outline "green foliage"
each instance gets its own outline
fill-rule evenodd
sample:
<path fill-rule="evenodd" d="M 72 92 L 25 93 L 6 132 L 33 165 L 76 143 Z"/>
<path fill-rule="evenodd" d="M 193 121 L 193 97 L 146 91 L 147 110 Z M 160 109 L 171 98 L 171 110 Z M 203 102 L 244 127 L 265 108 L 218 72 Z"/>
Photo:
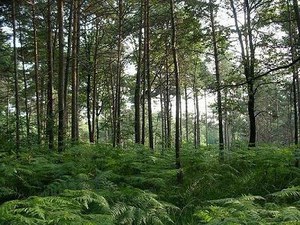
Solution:
<path fill-rule="evenodd" d="M 7 224 L 129 224 L 148 224 L 152 225 L 172 223 L 171 213 L 178 208 L 170 204 L 159 200 L 157 195 L 139 188 L 157 190 L 166 187 L 165 181 L 154 173 L 146 173 L 148 163 L 152 163 L 154 169 L 156 163 L 164 160 L 143 151 L 135 152 L 126 152 L 122 150 L 112 151 L 110 147 L 104 146 L 94 148 L 82 146 L 77 146 L 60 155 L 41 152 L 36 152 L 34 157 L 31 152 L 21 153 L 18 159 L 5 154 L 0 169 L 4 176 L 0 178 L 0 193 L 1 201 L 5 203 L 0 206 L 0 224 Z M 21 197 L 25 199 L 7 201 Z M 139 183 L 139 175 L 143 182 Z"/>
<path fill-rule="evenodd" d="M 105 198 L 94 192 L 86 190 L 74 191 L 67 190 L 60 196 L 38 197 L 34 196 L 24 200 L 16 200 L 5 203 L 0 207 L 0 220 L 1 224 L 63 224 L 113 224 L 113 217 L 109 213 L 109 207 Z"/>
<path fill-rule="evenodd" d="M 179 225 L 190 224 L 295 224 L 299 223 L 299 206 L 300 194 L 299 169 L 293 167 L 293 148 L 278 148 L 268 146 L 251 150 L 237 146 L 230 152 L 226 152 L 226 161 L 221 164 L 218 160 L 218 149 L 213 146 L 196 150 L 191 146 L 186 145 L 182 153 L 184 183 L 179 186 L 176 182 L 176 174 L 173 151 L 166 151 L 162 154 L 144 149 L 139 146 L 131 146 L 127 149 L 113 149 L 108 145 L 77 145 L 60 154 L 52 153 L 34 147 L 30 150 L 21 152 L 18 158 L 13 154 L 1 153 L 0 166 L 0 202 L 0 224 L 114 224 L 137 225 L 175 224 Z"/>
<path fill-rule="evenodd" d="M 279 205 L 272 202 L 266 202 L 266 199 L 260 196 L 248 196 L 250 195 L 237 198 L 229 198 L 216 200 L 207 202 L 208 206 L 203 207 L 200 210 L 196 211 L 195 215 L 199 220 L 201 224 L 268 224 L 299 224 L 300 220 L 300 210 L 299 206 L 293 206 Z"/>

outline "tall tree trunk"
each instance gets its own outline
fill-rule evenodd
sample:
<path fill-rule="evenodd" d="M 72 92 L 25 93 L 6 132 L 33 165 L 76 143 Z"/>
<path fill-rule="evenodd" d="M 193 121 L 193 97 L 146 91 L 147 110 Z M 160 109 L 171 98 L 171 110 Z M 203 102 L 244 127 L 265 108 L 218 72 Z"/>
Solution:
<path fill-rule="evenodd" d="M 136 80 L 135 89 L 134 106 L 135 104 L 135 143 L 141 143 L 141 136 L 140 131 L 141 127 L 140 114 L 140 103 L 141 97 L 140 93 L 141 87 L 141 82 L 142 62 L 142 43 L 143 15 L 143 4 L 144 0 L 141 0 L 140 5 L 140 13 L 139 32 L 139 36 L 138 40 L 139 44 L 138 49 L 138 56 Z"/>
<path fill-rule="evenodd" d="M 249 129 L 249 142 L 248 147 L 256 147 L 256 128 L 255 105 L 255 98 L 254 79 L 254 75 L 255 51 L 253 41 L 251 23 L 251 12 L 248 0 L 245 0 L 244 3 L 245 19 L 247 34 L 246 40 L 249 39 L 249 47 L 248 42 L 244 45 L 242 34 L 238 22 L 236 10 L 233 0 L 230 0 L 231 7 L 233 12 L 233 15 L 240 45 L 241 51 L 242 61 L 244 69 L 244 74 L 246 78 L 247 84 L 248 104 L 247 102 L 248 107 Z M 250 49 L 250 55 L 249 57 L 248 48 Z"/>
<path fill-rule="evenodd" d="M 167 148 L 171 148 L 171 130 L 172 132 L 171 125 L 171 119 L 172 121 L 171 112 L 170 93 L 170 78 L 169 63 L 168 58 L 169 60 L 169 51 L 168 38 L 166 39 L 165 48 L 165 56 L 166 78 L 166 82 L 165 101 L 165 112 L 166 124 L 165 128 L 166 128 L 165 136 L 166 140 L 165 140 Z M 168 23 L 167 25 L 167 30 L 168 28 Z"/>
<path fill-rule="evenodd" d="M 208 113 L 207 98 L 207 94 L 206 90 L 204 94 L 205 102 L 205 135 L 206 145 L 207 147 L 209 143 L 208 132 L 208 128 L 209 130 L 208 125 Z"/>
<path fill-rule="evenodd" d="M 297 91 L 295 75 L 297 75 L 296 71 L 293 68 L 293 80 L 292 84 L 293 90 L 293 100 L 294 116 L 294 143 L 297 147 L 298 146 L 299 140 L 298 135 L 299 137 L 298 130 L 298 118 L 297 101 Z"/>
<path fill-rule="evenodd" d="M 246 13 L 247 23 L 246 21 L 247 26 L 247 30 L 249 43 L 250 54 L 249 65 L 248 84 L 248 108 L 250 127 L 249 147 L 255 147 L 256 145 L 256 127 L 255 106 L 255 95 L 254 84 L 255 70 L 254 72 L 255 66 L 255 48 L 254 48 L 252 31 L 251 22 L 251 11 L 248 0 L 245 0 Z"/>
<path fill-rule="evenodd" d="M 186 141 L 188 144 L 189 140 L 189 121 L 188 106 L 188 96 L 187 89 L 187 85 L 186 83 L 184 87 L 185 97 L 185 128 L 186 132 L 185 137 L 186 135 Z"/>
<path fill-rule="evenodd" d="M 20 40 L 20 45 L 22 61 L 23 82 L 24 84 L 24 102 L 25 108 L 26 126 L 26 133 L 27 143 L 30 144 L 30 119 L 29 114 L 28 97 L 28 88 L 26 72 L 25 65 L 25 56 L 23 48 L 24 48 L 23 43 L 23 34 L 20 30 L 20 37 L 19 42 Z"/>
<path fill-rule="evenodd" d="M 294 143 L 297 147 L 299 142 L 299 136 L 298 119 L 298 95 L 297 80 L 299 81 L 298 77 L 298 73 L 296 67 L 296 65 L 295 64 L 292 68 L 293 75 L 292 82 L 293 99 L 294 117 Z M 296 56 L 295 55 L 295 45 L 293 28 L 292 23 L 292 15 L 291 13 L 289 1 L 287 1 L 287 8 L 289 15 L 289 27 L 288 25 L 289 33 L 289 44 L 291 48 L 292 57 L 292 61 L 294 61 Z M 297 7 L 295 8 L 294 6 L 295 12 L 297 12 Z M 296 4 L 297 6 L 297 1 Z"/>
<path fill-rule="evenodd" d="M 64 150 L 65 146 L 65 105 L 64 90 L 65 84 L 64 63 L 64 34 L 63 30 L 64 24 L 63 20 L 64 10 L 63 12 L 64 4 L 64 0 L 57 0 L 58 18 L 58 26 L 59 32 L 58 30 L 59 48 L 59 53 L 58 60 L 59 58 L 58 79 L 58 110 L 59 115 L 58 134 L 58 151 L 60 152 Z"/>
<path fill-rule="evenodd" d="M 95 43 L 94 56 L 93 75 L 93 90 L 92 109 L 92 132 L 91 136 L 92 138 L 91 143 L 95 143 L 95 138 L 96 132 L 95 134 L 96 128 L 96 113 L 97 95 L 97 74 L 98 56 L 99 37 L 99 24 L 97 19 L 96 22 L 96 32 Z"/>
<path fill-rule="evenodd" d="M 91 50 L 89 45 L 87 48 L 86 46 L 86 55 L 88 59 L 87 79 L 86 96 L 87 114 L 88 131 L 89 135 L 89 142 L 92 143 L 93 141 L 92 123 L 91 118 L 91 82 L 91 72 L 92 74 L 91 67 Z"/>
<path fill-rule="evenodd" d="M 217 90 L 217 105 L 218 117 L 219 137 L 219 157 L 220 161 L 224 161 L 224 144 L 223 125 L 222 105 L 221 93 L 220 86 L 221 81 L 220 80 L 219 58 L 216 33 L 215 28 L 215 23 L 213 5 L 213 1 L 211 0 L 209 1 L 210 5 L 210 16 L 212 32 L 212 39 L 214 55 L 215 67 L 216 82 Z"/>
<path fill-rule="evenodd" d="M 171 38 L 173 57 L 174 69 L 175 79 L 176 97 L 176 101 L 175 132 L 175 153 L 176 163 L 177 175 L 177 179 L 178 183 L 182 183 L 183 178 L 183 174 L 181 169 L 180 150 L 181 146 L 180 127 L 180 102 L 181 98 L 180 89 L 180 78 L 178 62 L 177 54 L 176 39 L 177 38 L 176 33 L 175 17 L 174 6 L 174 0 L 170 0 L 171 25 L 172 27 L 172 38 Z"/>
<path fill-rule="evenodd" d="M 164 97 L 164 93 L 163 95 L 164 89 L 162 75 L 160 72 L 160 102 L 161 112 L 160 110 L 161 118 L 161 141 L 162 153 L 163 153 L 166 147 L 165 136 L 165 114 Z"/>
<path fill-rule="evenodd" d="M 298 32 L 298 43 L 300 40 L 300 13 L 299 9 L 298 0 L 293 0 L 293 6 L 296 20 Z"/>
<path fill-rule="evenodd" d="M 6 120 L 6 132 L 7 138 L 10 134 L 10 99 L 11 95 L 10 90 L 11 90 L 10 85 L 10 81 L 9 79 L 5 80 L 7 81 L 6 86 L 6 108 L 5 112 Z"/>
<path fill-rule="evenodd" d="M 196 133 L 196 146 L 195 144 L 196 149 L 199 149 L 200 148 L 201 140 L 200 123 L 200 118 L 199 101 L 199 92 L 197 88 L 196 88 L 195 92 L 195 96 L 196 112 L 196 129 L 195 127 Z"/>
<path fill-rule="evenodd" d="M 17 154 L 19 154 L 20 144 L 20 118 L 19 99 L 19 94 L 18 75 L 18 70 L 17 65 L 18 67 L 17 55 L 16 36 L 16 0 L 13 0 L 12 3 L 12 14 L 13 34 L 13 40 L 14 60 L 14 77 L 15 105 L 15 109 L 16 125 L 16 129 L 15 131 L 16 137 L 15 141 L 16 145 L 16 150 Z"/>
<path fill-rule="evenodd" d="M 142 125 L 141 144 L 144 145 L 145 145 L 146 127 L 146 108 L 145 104 L 146 94 L 146 82 L 145 71 L 143 68 L 142 81 L 142 97 L 141 101 L 142 107 Z M 145 53 L 144 51 L 144 57 L 142 58 L 145 58 Z M 145 69 L 145 64 L 144 67 Z"/>
<path fill-rule="evenodd" d="M 79 137 L 78 124 L 78 116 L 79 118 L 78 111 L 78 65 L 79 43 L 79 14 L 80 10 L 79 5 L 79 0 L 73 0 L 72 6 L 73 5 L 74 5 L 73 20 L 73 25 L 72 46 L 72 114 L 71 112 L 72 117 L 71 122 L 72 122 L 71 129 L 71 138 L 73 143 L 79 142 L 78 141 Z"/>
<path fill-rule="evenodd" d="M 225 89 L 224 92 L 225 92 L 224 95 L 224 108 L 223 106 L 224 110 L 224 136 L 225 142 L 224 146 L 225 145 L 228 151 L 230 148 L 230 141 L 229 124 L 228 114 L 227 105 L 227 89 Z"/>
<path fill-rule="evenodd" d="M 145 49 L 145 72 L 147 80 L 147 95 L 148 111 L 148 115 L 149 141 L 149 145 L 150 149 L 154 149 L 153 135 L 153 131 L 152 112 L 151 93 L 152 93 L 151 88 L 151 82 L 150 63 L 150 15 L 150 9 L 149 0 L 145 0 L 145 13 L 144 17 L 145 23 L 145 39 L 144 43 Z"/>
<path fill-rule="evenodd" d="M 67 28 L 68 32 L 67 37 L 67 41 L 66 48 L 67 50 L 65 58 L 65 71 L 64 84 L 65 82 L 64 89 L 64 102 L 66 103 L 67 101 L 69 85 L 70 76 L 70 64 L 74 62 L 74 58 L 72 58 L 73 46 L 74 25 L 73 20 L 74 20 L 74 16 L 76 13 L 75 4 L 76 4 L 74 0 L 70 0 L 68 23 L 68 27 Z M 67 133 L 69 125 L 69 109 L 67 104 L 65 104 L 65 109 L 64 113 L 65 119 L 65 133 Z M 71 134 L 72 132 L 72 126 L 71 128 Z M 71 135 L 71 140 L 72 138 L 72 133 Z M 71 79 L 73 79 L 72 76 Z M 73 94 L 73 89 L 72 92 Z"/>
<path fill-rule="evenodd" d="M 35 87 L 36 107 L 36 112 L 37 132 L 37 143 L 40 144 L 41 142 L 41 129 L 40 116 L 41 118 L 40 109 L 40 101 L 39 90 L 40 92 L 39 83 L 39 74 L 38 69 L 39 71 L 38 58 L 39 54 L 38 51 L 37 32 L 35 9 L 35 0 L 32 0 L 32 13 L 33 31 L 34 51 L 34 71 L 35 83 Z"/>
<path fill-rule="evenodd" d="M 123 0 L 119 0 L 118 3 L 118 33 L 117 54 L 117 65 L 116 84 L 116 88 L 114 113 L 114 117 L 113 122 L 114 120 L 113 131 L 114 129 L 113 136 L 113 146 L 119 146 L 121 143 L 121 117 L 121 83 L 122 63 L 122 58 L 121 60 L 122 52 L 123 31 Z"/>
<path fill-rule="evenodd" d="M 53 56 L 52 39 L 52 35 L 51 14 L 51 0 L 48 0 L 47 25 L 47 65 L 48 63 L 47 70 L 48 75 L 47 92 L 47 126 L 48 146 L 49 150 L 53 150 L 54 146 L 54 124 L 53 103 L 53 90 L 52 92 L 53 86 Z"/>
<path fill-rule="evenodd" d="M 114 111 L 115 113 L 115 87 L 113 75 L 114 73 L 112 66 L 112 64 L 110 64 L 110 68 L 111 76 L 110 75 L 109 80 L 110 86 L 109 84 L 110 90 L 110 103 L 112 107 L 110 107 L 109 113 L 109 117 L 110 127 L 111 129 L 108 128 L 107 130 L 107 134 L 111 141 L 114 146 L 115 144 L 114 127 L 115 121 L 114 123 L 115 116 Z"/>
<path fill-rule="evenodd" d="M 99 117 L 102 111 L 103 107 L 101 106 L 100 105 L 100 99 L 99 101 L 100 96 L 98 94 L 96 101 L 96 121 L 95 119 L 96 127 L 96 143 L 99 143 L 100 137 L 100 130 L 99 121 Z"/>

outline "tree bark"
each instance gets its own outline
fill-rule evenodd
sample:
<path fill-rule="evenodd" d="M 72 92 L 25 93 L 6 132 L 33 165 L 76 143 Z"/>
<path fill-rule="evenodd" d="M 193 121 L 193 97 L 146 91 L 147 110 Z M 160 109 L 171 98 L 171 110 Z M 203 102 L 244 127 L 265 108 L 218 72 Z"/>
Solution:
<path fill-rule="evenodd" d="M 39 68 L 38 57 L 39 55 L 38 50 L 37 33 L 35 9 L 35 0 L 32 0 L 32 16 L 33 28 L 33 32 L 34 52 L 34 71 L 35 87 L 36 107 L 36 112 L 37 132 L 37 143 L 40 144 L 41 142 L 41 129 L 40 116 L 41 118 L 40 109 L 40 97 L 39 93 L 40 89 L 39 81 L 39 77 L 38 66 Z"/>
<path fill-rule="evenodd" d="M 16 36 L 16 0 L 13 0 L 12 3 L 12 14 L 13 34 L 13 41 L 14 61 L 14 77 L 15 105 L 15 110 L 16 124 L 16 128 L 15 132 L 16 136 L 15 142 L 16 146 L 16 153 L 19 154 L 20 146 L 20 118 L 19 99 L 19 93 L 18 76 L 18 72 L 17 63 L 18 65 L 17 55 Z"/>
<path fill-rule="evenodd" d="M 72 6 L 73 5 L 74 5 L 73 14 L 73 25 L 72 46 L 72 97 L 72 114 L 71 112 L 72 117 L 71 122 L 72 122 L 71 129 L 71 139 L 73 143 L 74 143 L 78 142 L 79 138 L 78 119 L 78 65 L 79 43 L 79 14 L 80 10 L 79 5 L 79 0 L 73 0 Z"/>
<path fill-rule="evenodd" d="M 296 20 L 298 32 L 298 41 L 300 41 L 300 13 L 299 9 L 298 0 L 293 0 L 293 6 Z"/>
<path fill-rule="evenodd" d="M 165 104 L 164 97 L 164 91 L 162 75 L 160 72 L 160 105 L 161 109 L 160 113 L 161 115 L 161 141 L 162 153 L 164 152 L 166 147 L 165 136 L 165 124 L 166 126 L 165 119 L 165 109 L 164 102 Z"/>
<path fill-rule="evenodd" d="M 256 145 L 256 127 L 255 106 L 255 97 L 254 84 L 255 70 L 254 72 L 255 66 L 255 50 L 253 40 L 252 30 L 251 23 L 251 11 L 248 0 L 245 0 L 246 13 L 247 23 L 246 21 L 247 27 L 247 31 L 248 35 L 249 43 L 250 54 L 249 65 L 248 84 L 248 108 L 250 127 L 249 147 L 255 147 Z"/>
<path fill-rule="evenodd" d="M 141 136 L 140 131 L 141 127 L 140 114 L 140 103 L 141 97 L 140 93 L 141 87 L 141 82 L 142 60 L 142 38 L 143 18 L 143 0 L 141 0 L 140 5 L 140 16 L 139 33 L 138 44 L 139 42 L 138 51 L 138 56 L 136 80 L 135 89 L 135 95 L 134 99 L 135 109 L 135 143 L 139 144 L 140 142 L 141 144 Z"/>
<path fill-rule="evenodd" d="M 177 181 L 178 183 L 182 183 L 183 179 L 183 175 L 181 167 L 180 151 L 181 147 L 180 126 L 180 102 L 181 98 L 180 87 L 180 76 L 178 63 L 176 41 L 177 36 L 176 35 L 175 15 L 174 8 L 174 0 L 170 0 L 171 25 L 172 29 L 172 33 L 171 40 L 173 57 L 174 69 L 175 80 L 176 98 L 176 105 L 175 126 L 175 157 L 176 161 L 177 177 Z"/>
<path fill-rule="evenodd" d="M 142 107 L 142 126 L 141 143 L 143 145 L 145 145 L 146 127 L 146 108 L 145 104 L 146 92 L 146 83 L 145 70 L 142 71 L 144 71 L 142 75 L 142 97 L 141 101 Z M 145 51 L 144 53 L 144 59 L 145 57 Z M 145 65 L 144 66 L 145 68 Z"/>
<path fill-rule="evenodd" d="M 91 67 L 91 51 L 90 46 L 87 46 L 86 49 L 86 56 L 88 60 L 87 67 L 87 79 L 86 96 L 87 114 L 88 131 L 89 135 L 89 142 L 92 143 L 93 141 L 92 123 L 91 118 L 91 72 L 92 74 Z"/>
<path fill-rule="evenodd" d="M 99 24 L 97 19 L 96 22 L 96 32 L 95 43 L 94 56 L 93 75 L 93 92 L 92 97 L 93 95 L 92 104 L 92 128 L 91 132 L 92 132 L 91 136 L 92 138 L 91 143 L 95 143 L 95 139 L 96 133 L 95 134 L 96 128 L 96 113 L 97 95 L 97 74 L 98 56 L 99 37 Z"/>
<path fill-rule="evenodd" d="M 199 92 L 196 86 L 195 95 L 196 112 L 196 130 L 195 128 L 196 132 L 196 149 L 199 149 L 201 144 L 201 140 L 200 123 L 200 118 L 199 101 Z"/>
<path fill-rule="evenodd" d="M 48 0 L 47 25 L 47 65 L 48 63 L 47 70 L 48 75 L 47 90 L 47 126 L 48 146 L 49 150 L 53 150 L 54 148 L 54 124 L 53 103 L 53 90 L 52 92 L 53 86 L 53 56 L 52 39 L 52 35 L 51 14 L 51 0 Z"/>
<path fill-rule="evenodd" d="M 29 114 L 28 97 L 28 86 L 27 79 L 28 79 L 26 75 L 25 62 L 25 56 L 23 48 L 24 48 L 23 41 L 23 34 L 20 30 L 20 37 L 19 42 L 20 40 L 20 45 L 22 61 L 23 82 L 24 84 L 24 102 L 25 108 L 26 126 L 26 132 L 27 144 L 30 144 L 30 119 Z"/>
<path fill-rule="evenodd" d="M 165 101 L 165 119 L 166 117 L 165 136 L 166 140 L 165 140 L 167 148 L 171 148 L 171 136 L 172 138 L 171 131 L 172 133 L 171 125 L 172 115 L 171 117 L 171 112 L 170 93 L 170 80 L 169 61 L 168 63 L 169 55 L 169 50 L 168 39 L 166 39 L 165 48 L 165 56 L 166 78 L 166 82 Z M 168 28 L 168 23 L 167 25 L 167 30 Z"/>
<path fill-rule="evenodd" d="M 67 28 L 68 32 L 67 37 L 67 42 L 66 47 L 67 51 L 65 55 L 65 66 L 64 71 L 65 69 L 64 80 L 64 84 L 65 82 L 64 89 L 64 102 L 66 103 L 67 101 L 69 85 L 70 78 L 70 65 L 74 60 L 72 53 L 73 49 L 73 39 L 74 29 L 73 31 L 74 26 L 73 19 L 74 21 L 74 16 L 76 13 L 75 4 L 76 4 L 74 0 L 69 0 L 70 4 L 69 9 L 68 26 Z M 69 109 L 67 103 L 65 106 L 65 110 L 64 114 L 65 118 L 65 131 L 67 134 L 67 132 L 69 125 Z M 71 128 L 71 141 L 72 139 L 72 126 Z M 71 71 L 71 73 L 74 73 L 73 72 L 73 71 Z M 72 76 L 74 75 L 72 74 L 71 75 Z"/>
<path fill-rule="evenodd" d="M 58 18 L 58 32 L 59 50 L 59 54 L 58 59 L 59 57 L 58 76 L 58 108 L 59 114 L 58 135 L 58 151 L 60 152 L 64 150 L 65 146 L 65 105 L 64 90 L 65 84 L 64 63 L 64 35 L 63 31 L 64 25 L 63 19 L 64 11 L 63 12 L 64 4 L 64 0 L 57 0 Z"/>
<path fill-rule="evenodd" d="M 292 80 L 293 104 L 294 114 L 294 143 L 297 147 L 298 146 L 299 140 L 298 117 L 298 90 L 297 85 L 298 75 L 296 67 L 296 65 L 293 65 L 292 68 L 293 77 Z M 295 50 L 294 35 L 292 23 L 292 15 L 291 13 L 289 1 L 287 1 L 287 8 L 289 15 L 289 21 L 290 21 L 288 26 L 289 38 L 289 44 L 291 49 L 292 57 L 292 61 L 296 60 L 295 59 Z M 294 9 L 296 13 L 297 11 L 297 7 L 295 7 L 295 3 L 297 6 L 297 0 L 296 3 L 294 1 Z"/>
<path fill-rule="evenodd" d="M 114 113 L 114 117 L 113 122 L 114 120 L 113 131 L 114 129 L 113 136 L 113 147 L 119 146 L 121 143 L 121 117 L 121 82 L 122 64 L 122 60 L 121 58 L 122 54 L 122 50 L 123 30 L 123 0 L 119 0 L 118 3 L 118 33 L 117 54 L 117 63 L 116 84 L 116 88 Z"/>
<path fill-rule="evenodd" d="M 149 142 L 149 146 L 152 151 L 154 148 L 153 131 L 152 112 L 151 93 L 151 82 L 150 63 L 150 25 L 149 10 L 150 12 L 149 0 L 145 0 L 145 13 L 144 17 L 145 23 L 145 39 L 144 43 L 145 49 L 145 72 L 147 80 L 147 94 L 148 112 L 148 116 Z"/>
<path fill-rule="evenodd" d="M 218 117 L 219 145 L 219 157 L 220 161 L 224 161 L 224 144 L 223 125 L 222 104 L 220 85 L 221 85 L 220 77 L 219 60 L 219 55 L 218 50 L 216 33 L 215 28 L 214 12 L 213 7 L 213 1 L 211 0 L 209 1 L 210 5 L 210 16 L 212 32 L 212 39 L 214 55 L 215 67 L 215 71 L 217 90 L 217 107 Z"/>
<path fill-rule="evenodd" d="M 188 106 L 188 96 L 187 89 L 187 85 L 186 83 L 184 87 L 185 97 L 185 129 L 186 133 L 185 131 L 186 140 L 187 144 L 189 141 L 189 121 Z"/>
<path fill-rule="evenodd" d="M 244 7 L 246 22 L 245 20 L 246 25 L 247 35 L 246 40 L 249 40 L 249 43 L 247 42 L 245 47 L 243 40 L 242 33 L 239 26 L 237 16 L 236 9 L 234 5 L 234 1 L 230 0 L 231 7 L 233 12 L 233 15 L 240 45 L 241 50 L 242 62 L 244 69 L 244 73 L 246 80 L 247 87 L 248 101 L 247 105 L 248 107 L 249 129 L 249 140 L 248 147 L 250 148 L 256 146 L 256 128 L 255 105 L 255 99 L 254 78 L 255 48 L 254 48 L 252 32 L 251 23 L 251 12 L 248 0 L 244 0 Z M 250 56 L 249 54 L 248 47 L 250 51 Z"/>
<path fill-rule="evenodd" d="M 208 113 L 207 98 L 207 94 L 206 90 L 204 94 L 205 102 L 205 135 L 206 145 L 207 147 L 209 143 L 208 132 L 208 128 L 209 130 L 208 125 Z"/>

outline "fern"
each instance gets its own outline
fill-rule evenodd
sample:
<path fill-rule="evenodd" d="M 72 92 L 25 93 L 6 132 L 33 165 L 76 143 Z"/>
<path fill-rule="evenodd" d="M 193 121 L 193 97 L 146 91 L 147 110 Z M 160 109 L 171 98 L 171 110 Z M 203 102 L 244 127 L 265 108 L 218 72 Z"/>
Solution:
<path fill-rule="evenodd" d="M 170 216 L 171 211 L 177 210 L 179 209 L 171 204 L 156 200 L 157 196 L 151 193 L 139 190 L 139 189 L 126 188 L 119 192 L 115 193 L 117 201 L 112 208 L 112 213 L 118 225 L 119 224 L 124 224 L 128 225 L 132 224 L 141 225 L 152 225 L 161 224 L 174 223 L 173 222 Z"/>
<path fill-rule="evenodd" d="M 199 210 L 194 214 L 199 220 L 203 224 L 266 224 L 295 224 L 300 223 L 300 209 L 296 207 L 288 206 L 284 206 L 278 205 L 274 203 L 260 204 L 265 201 L 265 198 L 258 196 L 243 196 L 238 198 L 231 198 L 215 200 L 208 202 L 210 205 Z"/>
<path fill-rule="evenodd" d="M 100 224 L 102 219 L 104 224 L 113 224 L 112 216 L 109 213 L 109 207 L 107 202 L 104 197 L 101 196 L 94 192 L 86 190 L 76 191 L 66 190 L 61 196 L 51 197 L 31 197 L 25 200 L 16 200 L 5 203 L 0 207 L 0 224 L 9 223 L 13 225 L 16 224 Z M 89 220 L 95 218 L 95 222 Z"/>
<path fill-rule="evenodd" d="M 269 197 L 274 198 L 275 202 L 276 201 L 293 202 L 298 201 L 300 200 L 300 186 L 294 186 L 296 187 L 291 187 L 281 190 L 281 191 L 270 194 Z"/>

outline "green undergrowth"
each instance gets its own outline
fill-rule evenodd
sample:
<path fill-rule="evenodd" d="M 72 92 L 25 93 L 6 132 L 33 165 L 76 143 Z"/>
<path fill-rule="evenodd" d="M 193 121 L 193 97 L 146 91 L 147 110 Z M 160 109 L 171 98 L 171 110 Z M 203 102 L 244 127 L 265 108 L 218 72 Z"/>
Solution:
<path fill-rule="evenodd" d="M 0 152 L 0 224 L 102 224 L 126 224 L 130 225 L 149 224 L 250 224 L 300 224 L 300 169 L 293 167 L 293 148 L 278 148 L 268 146 L 251 150 L 245 149 L 235 149 L 226 153 L 226 160 L 221 163 L 218 159 L 218 151 L 212 147 L 195 150 L 184 146 L 181 157 L 183 168 L 184 180 L 182 184 L 176 183 L 176 172 L 173 151 L 153 152 L 136 145 L 126 149 L 114 149 L 108 145 L 79 145 L 68 149 L 60 154 L 43 150 L 31 149 L 23 150 L 18 157 L 10 152 Z"/>

